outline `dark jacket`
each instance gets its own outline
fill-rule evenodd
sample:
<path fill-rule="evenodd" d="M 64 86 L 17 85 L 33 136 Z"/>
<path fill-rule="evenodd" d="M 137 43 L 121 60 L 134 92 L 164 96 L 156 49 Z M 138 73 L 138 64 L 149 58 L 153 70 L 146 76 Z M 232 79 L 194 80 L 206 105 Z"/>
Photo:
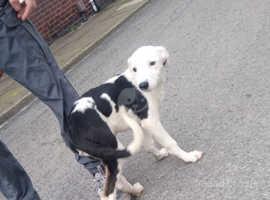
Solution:
<path fill-rule="evenodd" d="M 6 4 L 8 0 L 0 0 L 0 7 L 6 6 L 4 5 Z"/>

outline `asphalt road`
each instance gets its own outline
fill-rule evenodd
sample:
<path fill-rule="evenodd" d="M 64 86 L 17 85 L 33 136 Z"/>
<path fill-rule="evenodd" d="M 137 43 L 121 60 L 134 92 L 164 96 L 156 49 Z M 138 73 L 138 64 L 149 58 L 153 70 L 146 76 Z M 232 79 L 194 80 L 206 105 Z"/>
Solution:
<path fill-rule="evenodd" d="M 224 1 L 214 0 L 152 0 L 149 4 L 119 28 L 68 73 L 69 79 L 81 93 L 125 69 L 128 56 L 139 46 L 149 44 L 166 46 L 171 54 L 165 100 L 162 109 L 162 119 L 167 130 L 185 150 L 203 150 L 206 154 L 198 164 L 187 164 L 173 157 L 157 163 L 150 154 L 141 153 L 130 159 L 126 166 L 125 174 L 132 183 L 139 182 L 145 186 L 145 192 L 140 199 L 147 200 L 270 200 L 270 68 L 270 2 L 266 0 L 228 0 Z M 57 121 L 47 107 L 36 100 L 22 112 L 0 129 L 0 137 L 9 147 L 30 174 L 35 186 L 44 200 L 93 200 L 97 199 L 93 191 L 92 181 L 86 170 L 75 161 L 72 154 L 64 145 L 60 136 Z M 127 133 L 120 136 L 125 142 L 129 141 L 131 134 Z"/>

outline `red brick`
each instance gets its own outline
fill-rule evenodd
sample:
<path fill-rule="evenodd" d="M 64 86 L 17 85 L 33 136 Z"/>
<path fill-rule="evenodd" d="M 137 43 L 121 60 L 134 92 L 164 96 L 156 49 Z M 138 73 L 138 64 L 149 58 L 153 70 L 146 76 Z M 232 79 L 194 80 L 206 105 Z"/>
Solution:
<path fill-rule="evenodd" d="M 30 18 L 42 35 L 47 41 L 51 41 L 51 37 L 55 34 L 63 30 L 68 25 L 73 23 L 78 20 L 80 16 L 78 12 L 76 4 L 79 0 L 37 0 L 38 5 L 38 9 L 32 14 Z M 83 0 L 86 6 L 86 11 L 88 15 L 93 12 L 92 8 L 89 4 L 89 0 Z M 105 0 L 101 0 L 104 2 L 105 4 Z"/>

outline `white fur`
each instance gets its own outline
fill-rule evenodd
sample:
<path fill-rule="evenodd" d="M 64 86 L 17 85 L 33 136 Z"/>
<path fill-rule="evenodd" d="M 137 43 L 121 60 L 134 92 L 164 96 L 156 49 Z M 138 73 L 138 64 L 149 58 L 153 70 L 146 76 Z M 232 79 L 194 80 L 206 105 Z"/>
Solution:
<path fill-rule="evenodd" d="M 93 99 L 94 98 L 89 97 L 86 97 L 82 98 L 78 100 L 74 103 L 75 105 L 75 107 L 72 112 L 78 112 L 76 111 L 84 113 L 86 109 L 94 109 L 95 105 L 95 103 Z"/>
<path fill-rule="evenodd" d="M 145 81 L 148 81 L 150 86 L 150 90 L 158 88 L 164 81 L 165 74 L 165 70 L 163 64 L 163 63 L 167 61 L 169 56 L 168 51 L 163 47 L 144 46 L 136 50 L 133 54 L 128 60 L 128 69 L 125 73 L 132 82 L 134 84 L 139 88 L 139 84 Z M 155 65 L 151 66 L 150 63 L 155 61 Z M 134 68 L 136 68 L 136 72 L 133 71 Z"/>

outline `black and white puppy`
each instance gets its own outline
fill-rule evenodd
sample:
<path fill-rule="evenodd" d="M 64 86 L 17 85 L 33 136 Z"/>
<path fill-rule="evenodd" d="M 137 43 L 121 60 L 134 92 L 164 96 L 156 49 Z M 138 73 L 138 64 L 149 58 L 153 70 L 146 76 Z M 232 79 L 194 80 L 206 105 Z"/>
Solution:
<path fill-rule="evenodd" d="M 163 90 L 169 54 L 167 50 L 163 47 L 157 46 L 145 46 L 136 50 L 128 60 L 128 69 L 121 74 L 112 78 L 103 84 L 86 92 L 79 100 L 75 102 L 69 121 L 71 133 L 70 137 L 75 149 L 94 158 L 101 160 L 106 170 L 107 179 L 101 199 L 104 200 L 115 200 L 115 188 L 128 193 L 138 196 L 143 192 L 143 186 L 139 183 L 131 185 L 121 173 L 122 159 L 138 152 L 143 145 L 147 151 L 152 152 L 158 160 L 165 158 L 170 154 L 174 155 L 186 162 L 195 162 L 202 157 L 202 152 L 198 151 L 186 152 L 179 147 L 177 143 L 167 132 L 160 121 L 160 106 L 163 95 Z M 125 148 L 116 137 L 116 134 L 131 129 L 133 133 L 133 141 Z M 159 143 L 163 148 L 159 149 L 155 146 L 155 142 Z"/>

